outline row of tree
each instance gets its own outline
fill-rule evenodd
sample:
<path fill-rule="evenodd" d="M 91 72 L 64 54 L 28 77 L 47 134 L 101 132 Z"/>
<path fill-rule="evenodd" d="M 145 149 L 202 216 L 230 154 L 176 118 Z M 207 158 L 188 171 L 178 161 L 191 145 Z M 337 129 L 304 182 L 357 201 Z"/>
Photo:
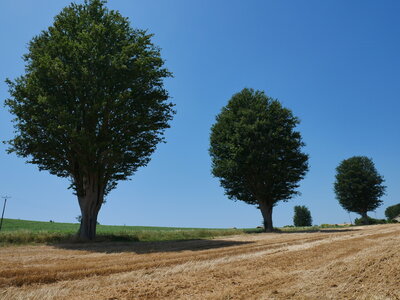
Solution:
<path fill-rule="evenodd" d="M 57 176 L 69 178 L 77 197 L 81 212 L 81 223 L 78 235 L 83 239 L 94 239 L 96 232 L 97 216 L 107 194 L 116 187 L 118 181 L 128 179 L 138 168 L 146 165 L 159 142 L 163 141 L 163 134 L 175 112 L 163 84 L 163 80 L 172 75 L 165 67 L 159 48 L 152 43 L 151 36 L 146 31 L 132 28 L 128 20 L 115 11 L 109 10 L 101 0 L 89 0 L 81 4 L 72 4 L 65 8 L 55 17 L 53 25 L 30 40 L 28 52 L 24 57 L 26 65 L 25 74 L 14 80 L 7 80 L 11 97 L 4 102 L 15 117 L 15 137 L 9 141 L 9 151 L 28 159 L 29 163 L 36 164 L 40 170 L 46 170 Z M 303 143 L 300 133 L 295 130 L 300 120 L 277 100 L 266 96 L 264 92 L 246 88 L 234 95 L 218 116 L 211 130 L 209 151 L 212 159 L 212 174 L 219 178 L 229 198 L 255 205 L 261 210 L 266 231 L 273 230 L 272 214 L 273 208 L 279 201 L 286 201 L 298 193 L 299 182 L 308 170 L 308 155 L 302 152 Z M 366 158 L 357 157 L 343 162 L 339 167 L 335 189 L 339 200 L 345 209 L 363 214 L 381 204 L 378 198 L 384 193 L 383 180 L 375 171 L 372 161 Z M 358 179 L 356 185 L 351 181 L 353 177 Z"/>
<path fill-rule="evenodd" d="M 273 207 L 280 201 L 287 201 L 294 195 L 298 194 L 299 181 L 303 179 L 308 169 L 308 155 L 302 152 L 303 143 L 299 132 L 295 128 L 299 121 L 290 110 L 282 106 L 278 100 L 268 97 L 264 92 L 251 89 L 244 89 L 232 97 L 217 117 L 211 131 L 210 152 L 212 159 L 212 171 L 215 176 L 220 178 L 220 182 L 229 198 L 235 200 L 239 200 L 255 205 L 260 209 L 264 220 L 264 227 L 266 231 L 273 231 L 272 213 Z M 336 180 L 334 184 L 334 190 L 341 206 L 348 211 L 359 213 L 367 225 L 368 221 L 367 212 L 374 210 L 382 204 L 381 198 L 385 193 L 384 179 L 377 171 L 372 160 L 364 156 L 354 156 L 341 162 L 337 168 Z M 304 212 L 304 207 L 297 207 L 298 212 Z"/>
<path fill-rule="evenodd" d="M 387 220 L 383 219 L 376 219 L 365 216 L 361 218 L 355 218 L 355 225 L 365 225 L 369 223 L 372 224 L 396 223 L 400 222 L 400 204 L 396 204 L 386 208 L 385 213 Z M 310 210 L 305 206 L 294 206 L 294 213 L 293 222 L 294 226 L 299 227 L 312 226 L 312 219 Z M 285 225 L 287 226 L 292 227 L 289 225 Z"/>

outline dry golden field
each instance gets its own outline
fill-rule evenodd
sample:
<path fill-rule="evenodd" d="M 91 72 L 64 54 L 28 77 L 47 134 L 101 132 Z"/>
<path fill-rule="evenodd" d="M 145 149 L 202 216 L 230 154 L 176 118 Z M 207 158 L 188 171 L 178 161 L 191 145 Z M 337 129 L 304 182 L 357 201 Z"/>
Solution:
<path fill-rule="evenodd" d="M 9 246 L 0 248 L 0 299 L 213 299 L 400 299 L 400 225 L 394 224 L 331 230 L 321 232 L 293 233 L 249 234 L 206 240 L 171 242 L 150 242 L 79 244 L 51 246 Z"/>

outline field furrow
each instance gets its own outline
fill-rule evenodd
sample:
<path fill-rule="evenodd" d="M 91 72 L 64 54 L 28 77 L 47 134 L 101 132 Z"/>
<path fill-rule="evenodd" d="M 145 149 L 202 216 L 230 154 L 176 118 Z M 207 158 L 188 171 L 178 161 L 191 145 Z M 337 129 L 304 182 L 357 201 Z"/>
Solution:
<path fill-rule="evenodd" d="M 400 281 L 400 226 L 394 224 L 300 233 L 251 234 L 213 239 L 170 242 L 152 242 L 73 244 L 32 246 L 11 246 L 0 248 L 0 299 L 147 299 L 167 298 L 174 299 L 378 299 L 400 299 L 399 285 Z"/>

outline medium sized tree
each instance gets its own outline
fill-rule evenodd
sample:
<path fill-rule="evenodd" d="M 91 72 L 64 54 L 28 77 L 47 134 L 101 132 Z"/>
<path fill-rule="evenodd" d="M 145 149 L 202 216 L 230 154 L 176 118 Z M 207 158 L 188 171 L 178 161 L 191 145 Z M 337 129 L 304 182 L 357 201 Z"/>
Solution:
<path fill-rule="evenodd" d="M 385 213 L 386 218 L 387 216 L 388 221 L 391 221 L 400 216 L 400 202 L 399 204 L 393 205 L 386 208 Z"/>
<path fill-rule="evenodd" d="M 295 130 L 300 121 L 294 116 L 290 110 L 285 108 L 278 100 L 268 97 L 264 92 L 246 88 L 234 95 L 216 118 L 216 123 L 211 127 L 210 148 L 210 153 L 212 160 L 212 171 L 213 175 L 220 178 L 221 185 L 225 190 L 226 195 L 233 200 L 240 200 L 253 205 L 257 205 L 261 212 L 264 220 L 264 231 L 273 231 L 272 214 L 273 207 L 280 201 L 286 201 L 298 193 L 299 181 L 303 179 L 308 169 L 308 155 L 302 152 L 303 143 L 299 132 Z"/>
<path fill-rule="evenodd" d="M 369 220 L 367 214 L 368 211 L 373 211 L 381 205 L 382 203 L 381 197 L 385 194 L 386 186 L 383 185 L 384 179 L 377 171 L 373 162 L 372 159 L 364 156 L 354 156 L 341 162 L 337 169 L 336 180 L 334 184 L 334 190 L 337 198 L 341 206 L 346 210 L 350 212 L 354 212 L 360 214 L 364 220 L 364 224 L 369 224 Z"/>
<path fill-rule="evenodd" d="M 293 218 L 294 226 L 299 227 L 312 226 L 312 219 L 310 211 L 306 206 L 295 206 L 294 209 L 294 216 Z"/>

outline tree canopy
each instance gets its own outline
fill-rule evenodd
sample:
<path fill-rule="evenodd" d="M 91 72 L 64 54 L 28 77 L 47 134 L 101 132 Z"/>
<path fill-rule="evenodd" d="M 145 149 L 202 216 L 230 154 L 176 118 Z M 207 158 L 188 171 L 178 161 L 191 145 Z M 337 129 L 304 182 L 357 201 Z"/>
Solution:
<path fill-rule="evenodd" d="M 390 221 L 400 216 L 400 204 L 395 204 L 397 205 L 394 205 L 387 207 L 385 211 L 385 215 L 389 221 Z"/>
<path fill-rule="evenodd" d="M 306 206 L 295 206 L 294 209 L 294 216 L 293 218 L 294 226 L 298 227 L 311 226 L 312 226 L 312 219 L 311 214 L 309 210 Z"/>
<path fill-rule="evenodd" d="M 126 180 L 140 167 L 147 164 L 158 143 L 163 141 L 163 133 L 174 113 L 172 104 L 168 102 L 168 93 L 163 86 L 163 79 L 172 75 L 164 66 L 164 62 L 160 55 L 160 49 L 152 43 L 150 34 L 143 30 L 132 28 L 129 21 L 118 12 L 106 8 L 105 1 L 92 0 L 79 4 L 72 4 L 62 10 L 55 18 L 53 24 L 30 41 L 28 51 L 24 58 L 26 65 L 25 74 L 8 82 L 11 96 L 5 103 L 15 117 L 15 136 L 10 142 L 9 151 L 28 159 L 29 163 L 36 164 L 40 170 L 46 170 L 55 175 L 69 178 L 78 198 L 82 214 L 80 234 L 82 238 L 94 238 L 97 215 L 106 194 L 114 188 L 119 180 Z"/>
<path fill-rule="evenodd" d="M 372 159 L 364 156 L 355 156 L 350 158 L 343 160 L 336 169 L 337 173 L 334 185 L 334 189 L 337 198 L 340 204 L 345 210 L 361 214 L 367 224 L 368 223 L 367 212 L 372 211 L 379 207 L 382 203 L 381 197 L 385 194 L 386 187 L 383 185 L 384 179 L 377 171 L 373 162 Z"/>
<path fill-rule="evenodd" d="M 210 146 L 210 153 L 212 160 L 212 171 L 213 175 L 220 178 L 221 185 L 230 199 L 243 201 L 249 204 L 257 205 L 261 210 L 264 220 L 265 229 L 269 231 L 273 230 L 272 217 L 272 208 L 280 201 L 286 201 L 298 193 L 299 182 L 305 175 L 308 169 L 308 156 L 301 151 L 304 145 L 299 132 L 294 129 L 299 123 L 298 118 L 294 116 L 290 110 L 283 107 L 279 101 L 269 97 L 264 92 L 246 88 L 234 95 L 216 118 L 216 123 L 211 127 Z"/>

